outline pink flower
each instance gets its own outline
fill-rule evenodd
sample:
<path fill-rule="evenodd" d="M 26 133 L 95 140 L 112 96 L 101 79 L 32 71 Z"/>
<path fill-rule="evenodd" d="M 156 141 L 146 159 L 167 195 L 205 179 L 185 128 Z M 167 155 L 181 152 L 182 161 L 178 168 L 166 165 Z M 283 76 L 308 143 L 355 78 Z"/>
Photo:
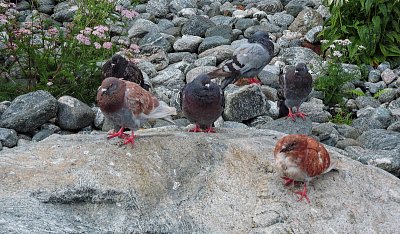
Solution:
<path fill-rule="evenodd" d="M 15 36 L 20 37 L 26 35 L 31 35 L 32 33 L 32 31 L 28 29 L 22 28 L 20 29 L 19 29 L 15 31 L 14 32 Z"/>
<path fill-rule="evenodd" d="M 94 42 L 94 45 L 96 49 L 100 49 L 101 48 L 101 44 L 97 42 Z"/>
<path fill-rule="evenodd" d="M 18 47 L 15 43 L 9 42 L 11 43 L 8 43 L 7 47 L 12 50 L 16 50 Z"/>
<path fill-rule="evenodd" d="M 7 24 L 8 23 L 7 16 L 3 14 L 0 14 L 0 23 L 3 24 Z"/>
<path fill-rule="evenodd" d="M 102 33 L 107 32 L 109 30 L 107 26 L 101 25 L 97 25 L 99 26 L 95 26 L 94 29 L 94 30 L 99 32 Z"/>
<path fill-rule="evenodd" d="M 115 9 L 117 12 L 121 12 L 123 9 L 124 8 L 120 5 L 117 5 L 115 8 Z"/>
<path fill-rule="evenodd" d="M 86 35 L 90 35 L 92 31 L 92 29 L 87 27 L 83 30 L 80 30 L 80 33 Z"/>
<path fill-rule="evenodd" d="M 131 50 L 135 53 L 139 53 L 140 51 L 139 46 L 136 44 L 131 44 L 129 48 Z"/>
<path fill-rule="evenodd" d="M 126 18 L 128 19 L 132 19 L 138 15 L 138 13 L 136 11 L 132 10 L 127 10 L 125 9 L 121 11 L 121 15 Z"/>
<path fill-rule="evenodd" d="M 91 33 L 99 38 L 103 39 L 106 38 L 105 34 L 102 32 L 98 31 L 94 31 Z"/>
<path fill-rule="evenodd" d="M 56 28 L 51 28 L 47 30 L 47 31 L 50 36 L 54 36 L 58 34 L 58 29 Z"/>
<path fill-rule="evenodd" d="M 76 37 L 77 40 L 81 43 L 86 45 L 90 45 L 91 44 L 90 39 L 90 38 L 82 34 L 78 34 Z"/>
<path fill-rule="evenodd" d="M 104 42 L 103 44 L 103 48 L 107 49 L 111 49 L 112 47 L 112 43 L 110 42 Z"/>

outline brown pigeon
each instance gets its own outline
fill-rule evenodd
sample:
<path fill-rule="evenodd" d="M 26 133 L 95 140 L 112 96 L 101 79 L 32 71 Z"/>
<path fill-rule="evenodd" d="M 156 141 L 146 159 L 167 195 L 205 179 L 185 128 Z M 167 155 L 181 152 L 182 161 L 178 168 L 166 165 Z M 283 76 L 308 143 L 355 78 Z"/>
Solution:
<path fill-rule="evenodd" d="M 221 83 L 221 88 L 224 89 L 228 85 L 235 82 L 241 78 L 252 78 L 250 82 L 257 83 L 261 83 L 255 78 L 262 70 L 271 60 L 273 56 L 274 50 L 274 44 L 270 39 L 268 33 L 260 31 L 258 31 L 251 36 L 248 40 L 248 42 L 240 46 L 235 50 L 233 54 L 233 58 L 227 61 L 223 66 L 223 67 L 209 73 L 211 78 L 220 77 L 226 77 Z"/>
<path fill-rule="evenodd" d="M 97 93 L 97 103 L 104 115 L 116 125 L 120 126 L 122 128 L 117 132 L 109 135 L 107 138 L 120 137 L 126 140 L 123 144 L 134 143 L 134 130 L 140 127 L 146 121 L 151 118 L 153 119 L 162 118 L 168 121 L 172 122 L 170 115 L 176 115 L 176 109 L 168 106 L 165 102 L 159 101 L 150 93 L 139 86 L 138 84 L 113 77 L 109 77 L 104 79 Z M 131 136 L 124 133 L 124 128 L 129 128 L 133 131 Z"/>
<path fill-rule="evenodd" d="M 141 70 L 137 67 L 135 63 L 128 58 L 122 54 L 115 54 L 112 58 L 105 63 L 102 68 L 102 78 L 103 80 L 108 77 L 122 78 L 127 81 L 134 82 L 140 85 L 143 89 L 149 90 L 150 86 L 144 80 L 143 74 L 142 74 Z"/>
<path fill-rule="evenodd" d="M 297 181 L 304 181 L 303 191 L 295 192 L 300 195 L 299 201 L 305 198 L 309 203 L 310 201 L 307 195 L 307 183 L 314 177 L 329 172 L 331 169 L 336 168 L 336 163 L 332 163 L 329 154 L 322 144 L 317 141 L 313 138 L 306 135 L 298 134 L 291 134 L 293 135 L 288 135 L 279 139 L 275 146 L 274 153 L 275 162 L 278 170 L 284 175 L 285 184 L 286 186 Z"/>
<path fill-rule="evenodd" d="M 182 107 L 183 112 L 187 119 L 196 124 L 196 127 L 189 131 L 196 132 L 215 132 L 211 125 L 222 115 L 224 103 L 224 98 L 220 87 L 215 83 L 211 81 L 210 77 L 206 74 L 201 74 L 183 88 L 181 93 Z"/>
<path fill-rule="evenodd" d="M 287 71 L 285 75 L 280 77 L 279 84 L 280 82 L 281 89 L 278 93 L 278 96 L 280 96 L 280 100 L 278 101 L 279 111 L 279 117 L 282 117 L 282 115 L 287 113 L 287 116 L 291 118 L 294 122 L 297 115 L 304 119 L 306 114 L 300 112 L 300 105 L 306 100 L 312 89 L 312 77 L 307 68 L 306 64 L 302 63 L 298 63 L 295 68 L 291 66 Z M 293 107 L 296 107 L 296 111 L 297 112 L 293 113 Z M 287 108 L 289 110 L 284 110 Z"/>

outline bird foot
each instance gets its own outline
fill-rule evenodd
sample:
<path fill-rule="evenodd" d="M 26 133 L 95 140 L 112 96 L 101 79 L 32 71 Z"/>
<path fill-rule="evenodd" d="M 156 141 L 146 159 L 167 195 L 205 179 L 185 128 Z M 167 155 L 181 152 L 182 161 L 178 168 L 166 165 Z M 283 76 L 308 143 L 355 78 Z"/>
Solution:
<path fill-rule="evenodd" d="M 305 117 L 306 115 L 308 115 L 302 112 L 297 112 L 293 115 L 301 117 L 304 121 Z"/>
<path fill-rule="evenodd" d="M 128 136 L 130 135 L 125 133 L 124 132 L 124 128 L 119 128 L 121 129 L 117 132 L 109 133 L 108 134 L 107 138 L 110 139 L 116 137 L 122 138 L 123 139 L 127 137 Z"/>
<path fill-rule="evenodd" d="M 248 80 L 249 84 L 256 84 L 260 85 L 262 83 L 258 78 L 254 77 L 253 78 L 249 78 Z"/>
<path fill-rule="evenodd" d="M 125 140 L 123 144 L 124 145 L 126 145 L 130 143 L 131 143 L 133 147 L 134 143 L 135 137 L 132 133 L 132 135 L 126 138 L 123 139 Z"/>
<path fill-rule="evenodd" d="M 310 202 L 310 201 L 307 195 L 307 187 L 305 182 L 304 185 L 304 186 L 302 191 L 296 191 L 295 193 L 301 196 L 299 197 L 298 201 L 300 201 L 304 198 L 306 199 L 309 204 Z"/>
<path fill-rule="evenodd" d="M 280 177 L 285 180 L 284 183 L 285 186 L 287 186 L 291 184 L 296 185 L 302 182 L 296 181 L 293 179 L 289 178 L 285 176 L 284 177 Z"/>
<path fill-rule="evenodd" d="M 208 128 L 204 130 L 204 132 L 209 133 L 215 133 L 215 131 L 212 127 L 208 127 Z"/>
<path fill-rule="evenodd" d="M 202 129 L 198 126 L 200 125 L 196 125 L 194 128 L 189 130 L 189 132 L 203 132 L 203 130 L 200 130 Z"/>
<path fill-rule="evenodd" d="M 291 113 L 293 112 L 289 111 L 289 114 L 286 116 L 292 119 L 294 121 L 295 121 L 295 117 L 298 115 Z"/>

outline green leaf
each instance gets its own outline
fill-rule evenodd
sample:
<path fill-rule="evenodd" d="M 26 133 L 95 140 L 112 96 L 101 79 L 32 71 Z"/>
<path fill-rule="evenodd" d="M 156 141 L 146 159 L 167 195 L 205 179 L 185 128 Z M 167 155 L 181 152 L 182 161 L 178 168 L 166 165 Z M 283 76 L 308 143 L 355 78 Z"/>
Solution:
<path fill-rule="evenodd" d="M 383 55 L 387 57 L 392 56 L 400 56 L 400 48 L 398 46 L 394 45 L 387 45 L 379 44 L 379 47 Z"/>

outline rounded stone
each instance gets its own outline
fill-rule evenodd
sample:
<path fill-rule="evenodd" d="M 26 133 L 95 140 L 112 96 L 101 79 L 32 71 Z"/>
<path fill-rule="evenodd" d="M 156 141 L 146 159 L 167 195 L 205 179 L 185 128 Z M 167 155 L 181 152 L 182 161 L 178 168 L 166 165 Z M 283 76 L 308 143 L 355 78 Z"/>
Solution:
<path fill-rule="evenodd" d="M 57 121 L 59 126 L 64 130 L 78 130 L 89 125 L 94 121 L 95 115 L 93 111 L 88 105 L 73 97 L 69 96 L 63 96 L 58 99 L 59 107 L 57 115 Z"/>

